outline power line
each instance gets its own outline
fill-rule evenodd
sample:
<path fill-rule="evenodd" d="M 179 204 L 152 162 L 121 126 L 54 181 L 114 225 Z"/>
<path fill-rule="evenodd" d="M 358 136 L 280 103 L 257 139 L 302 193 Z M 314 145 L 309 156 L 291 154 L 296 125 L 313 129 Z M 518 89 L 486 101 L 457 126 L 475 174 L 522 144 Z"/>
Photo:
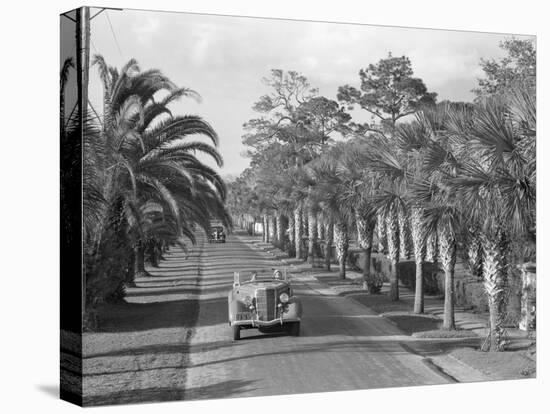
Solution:
<path fill-rule="evenodd" d="M 98 54 L 97 48 L 96 48 L 94 43 L 92 39 L 91 38 L 90 36 L 90 40 L 92 47 L 93 48 L 95 53 Z"/>
<path fill-rule="evenodd" d="M 110 18 L 107 10 L 106 9 L 105 13 L 115 42 L 121 57 L 123 57 L 122 51 L 121 50 L 120 45 L 115 34 Z"/>

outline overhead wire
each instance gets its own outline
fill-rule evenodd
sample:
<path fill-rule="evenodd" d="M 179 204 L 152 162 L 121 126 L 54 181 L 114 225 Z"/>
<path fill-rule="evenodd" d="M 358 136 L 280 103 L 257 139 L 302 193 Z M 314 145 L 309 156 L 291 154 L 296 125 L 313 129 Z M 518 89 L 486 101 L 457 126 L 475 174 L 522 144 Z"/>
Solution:
<path fill-rule="evenodd" d="M 108 21 L 111 32 L 113 36 L 114 40 L 119 52 L 121 57 L 123 57 L 123 54 L 119 43 L 113 28 L 112 23 L 110 19 L 108 11 L 106 9 L 105 14 L 105 15 Z"/>

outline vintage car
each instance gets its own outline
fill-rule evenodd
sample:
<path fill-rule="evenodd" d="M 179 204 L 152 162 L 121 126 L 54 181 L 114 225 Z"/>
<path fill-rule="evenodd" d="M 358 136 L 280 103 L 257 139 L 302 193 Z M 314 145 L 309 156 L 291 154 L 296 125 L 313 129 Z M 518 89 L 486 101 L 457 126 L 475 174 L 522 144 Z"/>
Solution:
<path fill-rule="evenodd" d="M 285 331 L 291 335 L 298 336 L 300 332 L 300 324 L 302 313 L 301 301 L 293 295 L 289 273 L 285 270 L 276 270 L 271 274 L 272 268 L 267 272 L 254 271 L 248 272 L 235 272 L 233 288 L 228 295 L 228 305 L 229 325 L 231 326 L 234 340 L 240 340 L 240 330 L 256 328 L 261 332 Z"/>
<path fill-rule="evenodd" d="M 210 228 L 209 239 L 208 237 L 209 243 L 219 243 L 217 242 L 225 243 L 226 241 L 226 235 L 223 226 L 213 226 Z"/>

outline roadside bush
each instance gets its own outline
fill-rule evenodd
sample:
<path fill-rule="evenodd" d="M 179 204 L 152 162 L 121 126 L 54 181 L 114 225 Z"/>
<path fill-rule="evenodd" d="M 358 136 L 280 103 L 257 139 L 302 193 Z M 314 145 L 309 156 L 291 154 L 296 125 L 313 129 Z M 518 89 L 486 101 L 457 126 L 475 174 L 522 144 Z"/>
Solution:
<path fill-rule="evenodd" d="M 85 312 L 93 313 L 96 306 L 103 302 L 120 300 L 125 296 L 124 284 L 133 282 L 133 249 L 128 230 L 128 224 L 122 212 L 122 201 L 118 200 L 109 210 L 107 223 L 102 233 L 100 245 L 95 247 L 90 241 L 86 244 L 84 262 L 86 286 L 86 303 Z"/>
<path fill-rule="evenodd" d="M 429 262 L 425 262 L 423 266 L 424 292 L 429 295 L 436 295 L 442 293 L 439 287 L 438 277 L 439 269 L 436 264 Z M 411 290 L 415 290 L 416 284 L 416 265 L 414 261 L 403 261 L 398 264 L 398 274 L 400 283 Z"/>

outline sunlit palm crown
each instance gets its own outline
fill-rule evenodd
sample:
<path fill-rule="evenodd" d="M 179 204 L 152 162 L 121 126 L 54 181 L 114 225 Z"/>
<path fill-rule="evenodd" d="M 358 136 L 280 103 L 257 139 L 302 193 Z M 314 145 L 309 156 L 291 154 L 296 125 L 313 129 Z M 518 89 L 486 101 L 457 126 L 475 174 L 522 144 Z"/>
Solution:
<path fill-rule="evenodd" d="M 173 116 L 168 106 L 172 102 L 182 97 L 199 98 L 198 94 L 190 89 L 177 87 L 157 69 L 142 71 L 134 60 L 129 61 L 120 71 L 107 65 L 101 56 L 95 56 L 93 63 L 97 65 L 104 85 L 104 111 L 102 127 L 102 150 L 94 146 L 106 156 L 98 162 L 104 183 L 103 193 L 106 200 L 112 199 L 117 193 L 124 193 L 127 205 L 127 212 L 133 224 L 143 222 L 139 213 L 141 205 L 148 201 L 155 201 L 163 208 L 163 217 L 177 224 L 171 227 L 193 239 L 190 225 L 195 222 L 207 230 L 211 218 L 217 217 L 229 224 L 229 218 L 223 206 L 226 191 L 224 183 L 216 171 L 199 161 L 196 156 L 197 152 L 206 153 L 221 167 L 222 159 L 216 148 L 218 141 L 218 135 L 207 122 L 195 115 Z M 192 139 L 199 134 L 210 139 L 211 144 Z"/>

